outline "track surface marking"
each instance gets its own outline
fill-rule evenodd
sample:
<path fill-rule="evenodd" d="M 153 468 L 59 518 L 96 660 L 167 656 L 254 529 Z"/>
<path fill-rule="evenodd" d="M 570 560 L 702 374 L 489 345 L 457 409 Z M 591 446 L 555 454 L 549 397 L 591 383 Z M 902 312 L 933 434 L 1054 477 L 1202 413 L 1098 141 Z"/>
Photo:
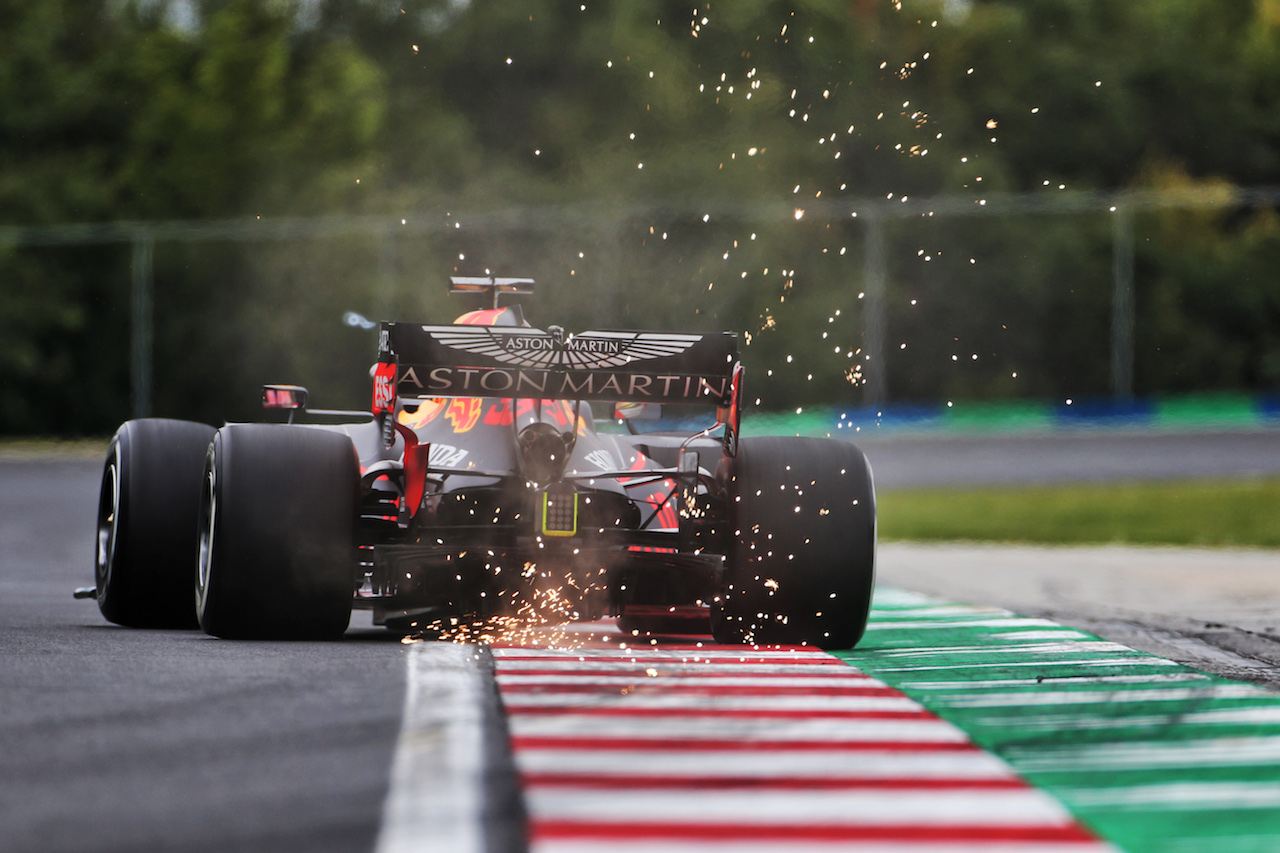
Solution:
<path fill-rule="evenodd" d="M 1002 761 L 974 746 L 960 729 L 942 720 L 896 690 L 829 655 L 816 651 L 663 644 L 638 648 L 494 649 L 495 669 L 528 808 L 531 849 L 539 853 L 579 851 L 887 851 L 1099 851 L 1113 848 L 1096 840 L 1057 801 L 1027 784 Z"/>
<path fill-rule="evenodd" d="M 945 851 L 1259 851 L 1280 849 L 1280 697 L 1271 691 L 1199 672 L 1051 621 L 880 588 L 867 636 L 858 649 L 835 656 L 809 650 L 722 647 L 709 644 L 635 641 L 617 634 L 560 648 L 495 648 L 480 676 L 495 680 L 506 712 L 501 741 L 510 744 L 527 811 L 528 840 L 535 853 L 822 850 Z M 420 644 L 411 661 L 441 660 L 440 644 Z M 420 835 L 417 850 L 440 849 Z"/>
<path fill-rule="evenodd" d="M 898 688 L 962 729 L 980 746 L 1008 762 L 1023 777 L 1061 800 L 1076 816 L 1108 840 L 1133 853 L 1212 851 L 1219 853 L 1280 850 L 1280 697 L 1275 692 L 1199 672 L 1047 620 L 1021 617 L 1003 609 L 955 604 L 879 587 L 868 633 L 859 648 L 839 656 Z"/>

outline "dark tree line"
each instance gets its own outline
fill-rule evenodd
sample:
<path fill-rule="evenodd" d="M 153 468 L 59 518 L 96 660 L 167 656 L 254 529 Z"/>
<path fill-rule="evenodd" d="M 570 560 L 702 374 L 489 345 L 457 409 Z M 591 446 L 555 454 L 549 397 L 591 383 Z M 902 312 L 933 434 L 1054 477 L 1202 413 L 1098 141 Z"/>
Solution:
<path fill-rule="evenodd" d="M 318 404 L 363 405 L 372 338 L 339 322 L 349 309 L 373 317 L 447 319 L 465 308 L 442 295 L 450 272 L 534 275 L 544 287 L 527 309 L 533 321 L 579 327 L 731 328 L 743 333 L 751 386 L 765 408 L 862 401 L 867 373 L 884 370 L 893 399 L 1089 396 L 1108 392 L 1111 224 L 1100 214 L 899 219 L 887 224 L 887 362 L 865 363 L 864 224 L 838 211 L 853 200 L 1156 188 L 1223 194 L 1238 186 L 1280 185 L 1280 15 L 1268 0 L 1224 4 L 1215 0 L 757 0 L 731 3 L 449 0 L 117 0 L 0 0 L 0 226 L 326 216 L 405 218 L 405 230 L 290 240 L 157 242 L 154 256 L 156 413 L 210 419 L 248 416 L 261 381 L 308 382 Z M 1135 387 L 1138 393 L 1274 389 L 1280 381 L 1280 228 L 1272 208 L 1222 207 L 1137 214 Z M 104 432 L 129 415 L 130 245 L 31 246 L 0 237 L 0 432 Z"/>

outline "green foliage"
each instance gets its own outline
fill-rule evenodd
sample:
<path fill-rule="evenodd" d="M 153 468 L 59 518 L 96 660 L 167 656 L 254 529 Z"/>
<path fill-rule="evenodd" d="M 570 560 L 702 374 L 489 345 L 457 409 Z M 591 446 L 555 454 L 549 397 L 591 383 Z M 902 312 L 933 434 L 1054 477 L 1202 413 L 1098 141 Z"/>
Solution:
<path fill-rule="evenodd" d="M 202 27 L 190 32 L 157 26 L 143 32 L 130 69 L 143 93 L 132 109 L 122 179 L 137 192 L 132 197 L 138 215 L 155 218 L 178 216 L 207 217 L 310 211 L 317 205 L 334 208 L 354 196 L 354 177 L 369 169 L 375 142 L 383 128 L 386 108 L 382 70 L 346 39 L 303 41 L 296 32 L 297 12 L 288 4 L 238 0 L 211 5 Z"/>
<path fill-rule="evenodd" d="M 155 256 L 157 412 L 210 419 L 249 415 L 259 381 L 308 381 L 326 405 L 363 405 L 371 336 L 338 325 L 342 313 L 446 320 L 465 309 L 441 295 L 447 273 L 503 272 L 538 277 L 543 291 L 528 310 L 534 322 L 743 331 L 752 393 L 766 409 L 861 401 L 865 371 L 883 370 L 895 398 L 1075 397 L 1108 391 L 1111 223 L 1103 216 L 1002 216 L 888 221 L 888 363 L 864 364 L 864 223 L 825 207 L 854 199 L 1150 187 L 1202 189 L 1280 182 L 1280 6 L 1273 0 L 1130 0 L 747 0 L 731 3 L 450 0 L 118 0 L 108 3 L 0 0 L 0 225 L 370 214 L 435 218 L 396 235 L 274 242 L 158 243 Z M 1225 209 L 1138 215 L 1137 380 L 1140 392 L 1271 388 L 1280 382 L 1280 232 L 1274 212 Z M 0 246 L 0 432 L 108 430 L 128 413 L 129 249 L 119 247 L 60 249 Z M 53 418 L 67 399 L 78 401 L 72 419 Z"/>
<path fill-rule="evenodd" d="M 55 415 L 53 410 L 41 413 L 36 401 L 47 397 L 43 389 L 69 381 L 72 377 L 71 353 L 56 346 L 56 341 L 82 330 L 87 307 L 80 295 L 85 288 L 55 260 L 30 253 L 0 252 L 0 260 L 6 271 L 0 282 L 0 380 L 0 410 L 6 423 L 18 431 L 40 433 L 48 430 Z"/>

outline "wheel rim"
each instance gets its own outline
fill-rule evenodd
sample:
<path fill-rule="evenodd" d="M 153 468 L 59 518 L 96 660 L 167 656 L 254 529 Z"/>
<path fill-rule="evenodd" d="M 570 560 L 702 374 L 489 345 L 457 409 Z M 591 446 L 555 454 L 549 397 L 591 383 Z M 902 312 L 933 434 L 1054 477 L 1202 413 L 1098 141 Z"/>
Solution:
<path fill-rule="evenodd" d="M 120 511 L 120 485 L 117 459 L 114 454 L 105 471 L 99 500 L 95 570 L 95 578 L 100 600 L 105 596 L 111 577 L 111 568 L 115 554 Z"/>
<path fill-rule="evenodd" d="M 217 510 L 216 475 L 211 463 L 206 470 L 204 489 L 201 500 L 199 535 L 199 552 L 196 589 L 198 616 L 203 617 L 208 594 L 208 589 L 214 550 L 214 542 Z"/>

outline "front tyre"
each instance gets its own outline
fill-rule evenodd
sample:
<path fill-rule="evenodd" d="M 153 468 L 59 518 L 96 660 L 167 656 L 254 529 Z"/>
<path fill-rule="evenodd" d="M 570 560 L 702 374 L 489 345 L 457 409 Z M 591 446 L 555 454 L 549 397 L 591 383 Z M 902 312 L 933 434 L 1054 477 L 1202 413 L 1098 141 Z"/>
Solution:
<path fill-rule="evenodd" d="M 197 525 L 202 471 L 207 450 L 215 432 L 214 427 L 194 422 L 154 418 L 127 421 L 118 429 L 110 444 L 104 465 L 97 519 L 95 574 L 98 605 L 105 619 L 129 627 L 196 628 L 192 575 L 197 548 Z"/>
<path fill-rule="evenodd" d="M 312 428 L 263 424 L 238 424 L 219 429 L 207 452 L 201 501 L 195 607 L 203 630 L 218 637 L 241 639 L 330 639 L 340 637 L 348 626 L 354 592 L 356 560 L 354 537 L 358 503 L 359 472 L 353 444 L 345 435 Z"/>
<path fill-rule="evenodd" d="M 866 629 L 874 583 L 876 508 L 870 467 L 861 451 L 853 444 L 827 439 L 795 437 L 743 438 L 730 467 L 727 491 L 731 528 L 724 582 L 712 610 L 712 630 L 718 641 L 808 645 L 826 649 L 852 649 Z"/>

